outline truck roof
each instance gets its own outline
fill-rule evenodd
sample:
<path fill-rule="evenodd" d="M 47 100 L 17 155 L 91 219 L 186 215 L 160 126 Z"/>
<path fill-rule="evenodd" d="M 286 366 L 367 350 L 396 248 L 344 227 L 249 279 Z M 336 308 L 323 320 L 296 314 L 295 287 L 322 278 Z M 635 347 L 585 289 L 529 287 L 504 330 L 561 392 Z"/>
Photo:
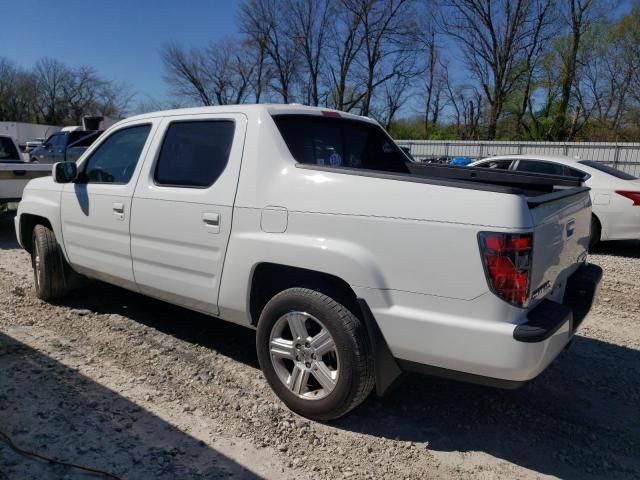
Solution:
<path fill-rule="evenodd" d="M 236 104 L 234 105 L 226 105 L 185 108 L 152 112 L 147 113 L 127 118 L 123 122 L 176 115 L 228 113 L 244 113 L 248 115 L 264 112 L 272 115 L 283 114 L 298 114 L 322 116 L 329 112 L 337 114 L 342 118 L 357 120 L 377 124 L 376 121 L 368 117 L 353 114 L 329 108 L 308 106 L 299 104 Z"/>

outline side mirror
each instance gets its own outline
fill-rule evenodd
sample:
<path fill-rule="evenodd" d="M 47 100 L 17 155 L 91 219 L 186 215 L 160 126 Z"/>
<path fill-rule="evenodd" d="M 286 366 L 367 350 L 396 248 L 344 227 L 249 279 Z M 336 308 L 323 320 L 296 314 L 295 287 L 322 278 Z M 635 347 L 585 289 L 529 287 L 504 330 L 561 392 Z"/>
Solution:
<path fill-rule="evenodd" d="M 58 162 L 53 165 L 52 174 L 54 182 L 62 184 L 69 183 L 73 182 L 77 177 L 78 173 L 77 170 L 77 166 L 75 162 Z"/>

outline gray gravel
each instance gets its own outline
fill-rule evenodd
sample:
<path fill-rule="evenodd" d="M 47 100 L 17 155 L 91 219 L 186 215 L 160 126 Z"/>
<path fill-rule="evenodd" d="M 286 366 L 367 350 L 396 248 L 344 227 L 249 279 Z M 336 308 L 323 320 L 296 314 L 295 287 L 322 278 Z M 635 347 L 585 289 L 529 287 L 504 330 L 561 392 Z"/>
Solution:
<path fill-rule="evenodd" d="M 17 248 L 8 216 L 0 220 L 0 430 L 6 431 L 22 446 L 56 458 L 112 471 L 125 479 L 222 478 L 486 478 L 640 478 L 640 283 L 640 241 L 602 246 L 591 260 L 606 269 L 600 301 L 570 347 L 543 375 L 518 391 L 504 391 L 413 375 L 383 399 L 372 396 L 349 416 L 326 426 L 289 413 L 270 391 L 258 368 L 252 331 L 96 282 L 54 306 L 34 298 L 28 255 Z M 0 441 L 0 478 L 96 478 L 20 457 Z"/>

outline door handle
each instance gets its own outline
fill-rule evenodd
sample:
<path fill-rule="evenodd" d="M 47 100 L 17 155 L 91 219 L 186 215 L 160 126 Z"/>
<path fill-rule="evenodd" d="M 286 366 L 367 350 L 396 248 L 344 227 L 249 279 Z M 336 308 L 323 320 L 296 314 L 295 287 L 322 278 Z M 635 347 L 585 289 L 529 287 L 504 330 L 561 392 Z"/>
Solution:
<path fill-rule="evenodd" d="M 202 216 L 202 220 L 208 230 L 212 233 L 219 233 L 220 229 L 220 213 L 206 212 Z"/>
<path fill-rule="evenodd" d="M 116 202 L 112 204 L 112 208 L 115 216 L 117 220 L 124 220 L 125 216 L 125 208 L 124 204 L 119 202 Z"/>

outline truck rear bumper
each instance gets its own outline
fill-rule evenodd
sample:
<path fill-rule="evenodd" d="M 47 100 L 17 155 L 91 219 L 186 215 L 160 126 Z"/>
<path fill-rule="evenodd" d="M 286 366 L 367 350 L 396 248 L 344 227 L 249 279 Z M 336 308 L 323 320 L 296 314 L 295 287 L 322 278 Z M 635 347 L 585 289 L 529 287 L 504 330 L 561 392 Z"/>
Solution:
<path fill-rule="evenodd" d="M 562 303 L 545 300 L 526 313 L 526 318 L 513 322 L 502 322 L 438 313 L 426 308 L 419 308 L 420 299 L 413 294 L 403 294 L 393 300 L 406 301 L 405 305 L 395 304 L 388 308 L 369 303 L 373 316 L 376 320 L 392 354 L 402 369 L 506 388 L 515 387 L 536 377 L 562 352 L 591 308 L 603 271 L 597 266 L 583 265 L 569 278 Z"/>

